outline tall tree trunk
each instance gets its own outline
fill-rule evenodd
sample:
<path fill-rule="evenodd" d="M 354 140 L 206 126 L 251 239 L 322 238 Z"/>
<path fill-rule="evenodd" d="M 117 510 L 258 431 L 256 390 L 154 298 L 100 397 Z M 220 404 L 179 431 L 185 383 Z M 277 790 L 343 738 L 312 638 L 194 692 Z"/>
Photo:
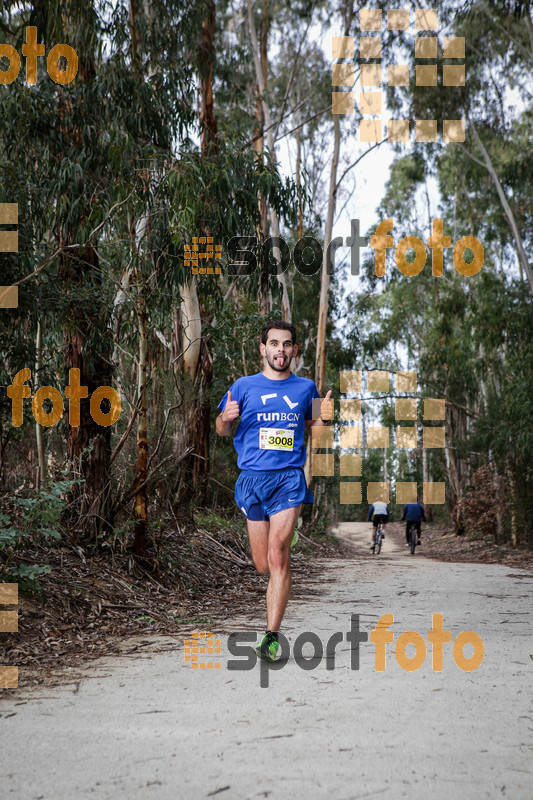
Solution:
<path fill-rule="evenodd" d="M 129 15 L 128 19 L 130 31 L 132 71 L 134 76 L 137 80 L 143 81 L 143 75 L 140 67 L 141 43 L 141 39 L 138 24 L 138 0 L 130 0 L 129 7 Z"/>
<path fill-rule="evenodd" d="M 213 86 L 214 41 L 216 24 L 215 9 L 215 3 L 211 0 L 207 4 L 207 10 L 202 25 L 202 40 L 200 48 L 199 70 L 200 80 L 201 106 L 200 118 L 201 128 L 201 147 L 203 156 L 214 152 L 216 148 L 217 122 L 214 111 Z"/>
<path fill-rule="evenodd" d="M 140 262 L 146 249 L 145 239 L 151 215 L 148 209 L 137 221 L 131 234 L 132 244 L 132 259 L 134 266 L 132 270 L 131 281 L 136 293 L 135 304 L 139 337 L 139 351 L 137 381 L 137 392 L 139 407 L 137 418 L 137 464 L 135 481 L 134 510 L 134 532 L 133 551 L 136 556 L 143 557 L 147 555 L 148 544 L 147 485 L 146 487 L 149 444 L 147 426 L 147 408 L 148 404 L 147 391 L 147 371 L 149 358 L 148 345 L 148 318 L 146 304 L 146 287 Z"/>
<path fill-rule="evenodd" d="M 196 386 L 197 394 L 190 421 L 194 451 L 191 457 L 190 465 L 192 474 L 192 489 L 198 495 L 201 506 L 206 504 L 207 483 L 210 467 L 210 418 L 211 414 L 210 391 L 212 380 L 212 356 L 208 339 L 204 337 L 200 339 L 199 361 Z M 217 121 L 214 110 L 213 85 L 213 68 L 215 57 L 216 10 L 214 0 L 210 0 L 207 6 L 207 13 L 202 25 L 202 42 L 200 68 L 201 114 L 201 123 L 203 132 L 202 153 L 203 158 L 215 155 L 218 149 L 217 136 Z M 200 338 L 202 330 L 202 318 L 208 316 L 200 301 L 198 305 Z M 212 232 L 207 225 L 202 225 L 202 235 L 211 236 Z"/>
<path fill-rule="evenodd" d="M 179 350 L 174 373 L 180 376 L 183 399 L 178 411 L 175 444 L 177 457 L 188 447 L 192 446 L 194 452 L 184 461 L 179 473 L 181 480 L 180 498 L 188 503 L 194 493 L 200 493 L 200 503 L 205 504 L 210 461 L 210 389 L 212 381 L 212 358 L 207 340 L 202 337 L 202 320 L 207 314 L 200 301 L 196 276 L 191 275 L 190 280 L 179 289 L 182 298 L 181 313 L 181 331 L 174 330 L 173 348 Z M 217 121 L 214 109 L 213 84 L 213 70 L 215 55 L 216 10 L 214 1 L 210 0 L 206 5 L 206 14 L 202 23 L 202 36 L 199 49 L 198 70 L 200 81 L 200 106 L 201 154 L 203 158 L 213 157 L 217 151 Z M 201 224 L 200 236 L 212 236 L 211 232 L 205 224 Z"/>
<path fill-rule="evenodd" d="M 134 535 L 133 550 L 136 555 L 142 557 L 147 556 L 147 491 L 146 487 L 148 456 L 147 415 L 147 383 L 148 341 L 147 334 L 148 330 L 146 306 L 144 288 L 137 272 L 135 278 L 137 289 L 137 311 L 139 338 L 138 394 L 139 398 L 139 404 L 137 438 L 137 466 L 134 503 Z"/>
<path fill-rule="evenodd" d="M 182 335 L 181 339 L 183 354 L 183 370 L 193 381 L 196 375 L 201 351 L 202 323 L 196 276 L 192 276 L 190 281 L 182 289 L 181 319 L 182 329 Z"/>
<path fill-rule="evenodd" d="M 517 519 L 518 521 L 518 502 L 517 489 L 514 470 L 508 459 L 507 462 L 507 474 L 510 491 L 510 511 L 511 533 L 511 538 L 512 546 L 516 548 L 519 542 Z"/>
<path fill-rule="evenodd" d="M 179 498 L 187 504 L 199 486 L 204 484 L 209 462 L 205 462 L 209 449 L 209 434 L 210 414 L 209 399 L 204 390 L 204 382 L 210 385 L 211 375 L 205 360 L 206 356 L 202 344 L 202 318 L 196 276 L 191 276 L 190 282 L 181 288 L 182 298 L 181 313 L 175 319 L 173 342 L 175 364 L 174 365 L 182 393 L 182 400 L 176 416 L 176 430 L 174 440 L 174 448 L 177 459 L 189 446 L 194 448 L 193 454 L 184 461 L 179 473 L 183 480 Z"/>
<path fill-rule="evenodd" d="M 266 84 L 263 71 L 267 64 L 267 47 L 266 43 L 261 54 L 263 58 L 263 66 L 259 57 L 259 50 L 253 14 L 253 8 L 251 0 L 247 0 L 249 26 L 252 45 L 252 50 L 257 83 L 259 87 L 265 120 L 268 146 L 272 160 L 275 164 L 275 144 L 273 134 L 272 121 L 269 108 L 266 99 Z M 290 321 L 291 317 L 290 301 L 287 288 L 286 274 L 277 274 L 277 279 L 282 289 L 281 313 L 283 320 Z M 271 208 L 272 232 L 273 237 L 279 239 L 280 235 L 279 220 L 275 210 Z M 273 248 L 274 257 L 280 258 L 279 248 Z"/>
<path fill-rule="evenodd" d="M 303 211 L 301 197 L 301 130 L 299 127 L 296 133 L 297 150 L 296 157 L 296 179 L 298 202 L 298 239 L 303 238 Z M 298 124 L 300 121 L 300 114 L 298 111 Z"/>
<path fill-rule="evenodd" d="M 429 482 L 428 464 L 427 453 L 427 448 L 422 448 L 422 476 L 423 482 Z"/>
<path fill-rule="evenodd" d="M 81 517 L 84 533 L 97 538 L 101 530 L 110 528 L 109 465 L 111 428 L 97 425 L 90 412 L 90 397 L 98 387 L 112 384 L 110 337 L 106 335 L 107 327 L 105 316 L 103 322 L 104 330 L 100 337 L 99 349 L 86 349 L 87 336 L 102 327 L 102 316 L 100 307 L 95 309 L 79 305 L 64 323 L 65 361 L 66 376 L 73 367 L 80 370 L 80 385 L 88 387 L 88 397 L 80 399 L 80 424 L 76 428 L 70 425 L 68 409 L 64 412 L 67 431 L 67 458 L 73 476 L 83 478 L 85 482 L 74 486 L 71 493 L 71 502 Z M 87 246 L 68 250 L 60 256 L 59 279 L 65 290 L 92 278 L 98 283 L 100 279 L 98 256 L 94 247 Z"/>
<path fill-rule="evenodd" d="M 515 217 L 508 201 L 489 154 L 483 144 L 474 124 L 470 119 L 467 112 L 467 117 L 469 125 L 478 146 L 481 151 L 486 167 L 497 191 L 502 207 L 510 228 L 514 239 L 520 264 L 524 271 L 527 277 L 530 291 L 533 296 L 533 274 L 522 240 Z"/>
<path fill-rule="evenodd" d="M 459 467 L 455 457 L 455 453 L 446 442 L 445 447 L 445 458 L 449 490 L 448 497 L 451 514 L 454 524 L 455 534 L 459 535 L 463 533 L 460 516 L 460 506 L 459 502 L 461 495 L 461 491 L 459 471 Z M 453 410 L 447 408 L 447 429 L 450 433 L 450 439 L 459 439 L 455 435 L 455 428 L 453 424 Z"/>
<path fill-rule="evenodd" d="M 208 339 L 203 339 L 202 344 L 200 363 L 200 379 L 197 383 L 197 399 L 192 409 L 191 428 L 194 433 L 193 445 L 195 450 L 191 457 L 192 475 L 192 489 L 199 498 L 200 505 L 206 505 L 207 487 L 207 481 L 210 470 L 210 421 L 211 413 L 210 392 L 212 381 L 212 359 Z"/>
<path fill-rule="evenodd" d="M 524 15 L 528 32 L 531 54 L 533 57 L 533 22 L 531 16 L 530 4 L 530 0 L 526 0 Z"/>
<path fill-rule="evenodd" d="M 141 266 L 142 253 L 145 248 L 145 236 L 150 223 L 151 214 L 147 207 L 135 223 L 130 225 L 132 261 L 131 273 L 123 275 L 120 292 L 124 293 L 132 284 L 135 288 L 135 312 L 137 319 L 139 339 L 137 382 L 138 409 L 137 420 L 137 462 L 134 489 L 134 532 L 133 551 L 135 555 L 142 558 L 146 557 L 148 551 L 147 476 L 148 460 L 147 401 L 147 376 L 149 356 L 148 349 L 148 318 L 146 304 L 146 287 Z M 129 9 L 129 19 L 133 75 L 139 83 L 144 83 L 145 77 L 142 67 L 143 48 L 139 18 L 141 12 L 139 0 L 130 0 Z M 145 4 L 142 8 L 142 25 L 146 25 L 150 18 L 150 10 Z M 147 170 L 146 181 L 150 183 L 150 176 Z"/>
<path fill-rule="evenodd" d="M 257 300 L 260 311 L 265 317 L 269 315 L 272 307 L 272 299 L 269 274 L 262 263 L 260 263 Z M 262 164 L 264 160 L 264 127 L 265 119 L 259 86 L 256 82 L 255 88 L 256 98 L 255 102 L 257 123 L 256 130 L 257 138 L 254 145 L 258 160 Z M 269 226 L 267 198 L 259 192 L 258 201 L 260 220 L 257 231 L 259 243 L 263 243 L 269 236 Z M 266 88 L 268 78 L 267 43 L 268 31 L 263 13 L 261 28 L 261 62 L 264 84 Z"/>
<path fill-rule="evenodd" d="M 324 238 L 323 258 L 319 307 L 315 370 L 315 381 L 320 395 L 324 397 L 325 387 L 326 341 L 326 332 L 328 313 L 330 276 L 329 263 L 329 245 L 331 241 L 337 193 L 337 172 L 340 150 L 340 124 L 338 115 L 333 115 L 334 131 L 334 141 L 333 156 L 331 166 L 327 217 Z"/>
<path fill-rule="evenodd" d="M 80 384 L 88 387 L 88 397 L 80 400 L 80 426 L 70 426 L 68 407 L 65 412 L 67 444 L 67 459 L 71 477 L 82 478 L 84 483 L 74 485 L 70 493 L 68 515 L 78 514 L 74 529 L 82 531 L 82 536 L 97 538 L 100 533 L 111 528 L 109 468 L 111 428 L 97 425 L 90 413 L 90 397 L 96 388 L 112 384 L 111 351 L 111 338 L 108 326 L 108 312 L 106 302 L 81 303 L 78 297 L 70 304 L 71 292 L 87 287 L 99 300 L 102 271 L 99 263 L 97 242 L 80 246 L 76 244 L 79 240 L 79 228 L 85 227 L 88 211 L 83 207 L 75 221 L 56 220 L 59 245 L 69 247 L 60 256 L 58 266 L 58 278 L 67 306 L 62 323 L 64 342 L 65 376 L 68 380 L 70 368 L 80 369 Z M 96 76 L 95 51 L 92 24 L 94 17 L 94 9 L 91 3 L 68 6 L 61 19 L 62 29 L 70 33 L 68 40 L 78 53 L 78 72 L 76 80 L 90 92 Z M 58 123 L 72 150 L 79 149 L 82 137 L 79 129 L 73 126 L 69 96 L 58 86 Z M 44 30 L 51 31 L 56 25 L 57 21 L 47 4 L 41 4 L 44 17 Z"/>
<path fill-rule="evenodd" d="M 495 507 L 496 525 L 494 533 L 496 545 L 503 540 L 503 516 L 502 512 L 503 498 L 502 486 L 496 462 L 495 462 L 491 448 L 489 446 L 488 453 L 489 465 L 492 472 L 495 503 Z M 480 384 L 481 396 L 485 404 L 485 409 L 488 407 L 489 397 L 487 382 L 485 378 L 485 373 L 481 373 Z M 485 350 L 482 343 L 479 348 L 479 357 L 482 362 L 485 358 Z"/>
<path fill-rule="evenodd" d="M 315 380 L 319 393 L 324 397 L 325 387 L 326 339 L 330 277 L 329 272 L 329 246 L 331 242 L 338 187 L 337 182 L 337 173 L 340 151 L 340 122 L 338 114 L 333 114 L 334 136 L 333 155 L 330 174 L 330 181 L 328 197 L 328 208 L 324 239 L 323 258 L 319 307 L 315 369 Z M 353 0 L 349 1 L 345 10 L 344 19 L 344 36 L 349 35 L 355 15 Z"/>
<path fill-rule="evenodd" d="M 428 461 L 428 452 L 426 448 L 422 448 L 422 479 L 423 483 L 431 480 Z M 429 505 L 426 509 L 427 518 L 429 522 L 433 521 L 434 514 L 433 511 L 433 506 Z"/>
<path fill-rule="evenodd" d="M 489 464 L 490 464 L 493 476 L 493 481 L 494 495 L 496 503 L 496 508 L 495 512 L 496 520 L 496 526 L 494 534 L 496 545 L 503 541 L 503 524 L 502 503 L 503 495 L 501 485 L 501 481 L 496 464 L 491 458 L 491 454 L 489 450 Z"/>
<path fill-rule="evenodd" d="M 39 485 L 46 480 L 46 467 L 44 455 L 43 436 L 42 426 L 36 422 L 36 438 L 39 472 L 39 479 L 36 484 L 36 488 L 39 489 Z M 39 387 L 40 381 L 40 375 L 42 355 L 42 332 L 40 320 L 37 321 L 36 346 L 35 381 L 35 385 Z"/>

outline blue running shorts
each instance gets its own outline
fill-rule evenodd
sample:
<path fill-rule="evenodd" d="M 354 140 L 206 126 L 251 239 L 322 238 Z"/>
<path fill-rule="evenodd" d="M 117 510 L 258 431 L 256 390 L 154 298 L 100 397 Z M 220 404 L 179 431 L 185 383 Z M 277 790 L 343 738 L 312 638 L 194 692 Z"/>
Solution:
<path fill-rule="evenodd" d="M 289 468 L 287 469 L 264 471 L 253 471 L 243 470 L 239 476 L 235 486 L 235 501 L 247 519 L 254 521 L 267 521 L 274 514 L 285 509 L 298 506 L 303 503 L 313 504 L 314 499 L 312 493 L 306 484 L 303 468 Z"/>

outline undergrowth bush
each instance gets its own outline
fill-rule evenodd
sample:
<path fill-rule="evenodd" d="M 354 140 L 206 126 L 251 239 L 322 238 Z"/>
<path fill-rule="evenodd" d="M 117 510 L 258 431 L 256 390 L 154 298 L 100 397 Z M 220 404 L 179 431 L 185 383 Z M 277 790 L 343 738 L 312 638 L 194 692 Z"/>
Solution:
<path fill-rule="evenodd" d="M 18 562 L 17 555 L 22 549 L 26 550 L 30 545 L 58 542 L 61 538 L 60 517 L 66 505 L 66 496 L 72 487 L 80 479 L 68 480 L 54 480 L 44 484 L 34 497 L 13 497 L 4 503 L 0 513 L 0 580 L 7 582 L 18 582 L 21 589 L 31 592 L 39 591 L 41 586 L 38 580 L 39 576 L 51 573 L 51 567 L 46 564 L 22 564 Z"/>

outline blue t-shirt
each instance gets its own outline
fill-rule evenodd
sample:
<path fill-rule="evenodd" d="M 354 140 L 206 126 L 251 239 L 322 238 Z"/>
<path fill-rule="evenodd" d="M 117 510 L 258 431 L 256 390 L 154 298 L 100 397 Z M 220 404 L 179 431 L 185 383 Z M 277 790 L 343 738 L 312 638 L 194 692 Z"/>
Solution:
<path fill-rule="evenodd" d="M 306 455 L 304 443 L 305 421 L 312 419 L 312 400 L 320 396 L 313 380 L 292 375 L 282 380 L 272 380 L 259 373 L 251 376 L 239 378 L 230 388 L 232 400 L 238 402 L 241 416 L 234 438 L 234 447 L 238 453 L 238 469 L 258 471 L 300 467 L 304 465 Z M 227 392 L 217 406 L 222 411 L 226 408 Z"/>
<path fill-rule="evenodd" d="M 402 521 L 407 517 L 407 521 L 415 521 L 419 522 L 423 521 L 426 522 L 425 512 L 423 505 L 417 502 L 418 503 L 410 503 L 405 505 L 402 514 Z"/>

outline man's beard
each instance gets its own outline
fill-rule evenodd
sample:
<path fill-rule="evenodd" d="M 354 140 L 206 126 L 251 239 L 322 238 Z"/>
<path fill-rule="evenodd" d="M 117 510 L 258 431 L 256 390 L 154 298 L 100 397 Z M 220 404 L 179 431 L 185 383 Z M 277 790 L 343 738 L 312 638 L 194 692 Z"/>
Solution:
<path fill-rule="evenodd" d="M 276 362 L 276 356 L 272 357 L 267 354 L 265 354 L 266 359 L 269 365 L 274 371 L 283 372 L 288 370 L 290 366 L 291 358 L 289 358 L 284 355 L 284 361 L 282 366 Z"/>

